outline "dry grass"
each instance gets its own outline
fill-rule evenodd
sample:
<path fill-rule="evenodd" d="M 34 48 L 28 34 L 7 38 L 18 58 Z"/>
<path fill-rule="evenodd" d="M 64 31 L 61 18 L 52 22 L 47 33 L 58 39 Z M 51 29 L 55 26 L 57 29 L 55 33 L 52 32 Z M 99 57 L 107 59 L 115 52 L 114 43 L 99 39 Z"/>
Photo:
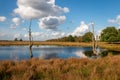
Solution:
<path fill-rule="evenodd" d="M 76 42 L 46 42 L 42 41 L 44 42 L 38 41 L 34 41 L 33 44 L 36 45 L 52 45 L 65 46 L 91 46 L 91 43 L 84 43 L 80 42 L 82 43 Z M 29 45 L 29 42 L 27 41 L 0 41 L 0 45 L 3 46 L 17 45 Z"/>
<path fill-rule="evenodd" d="M 98 46 L 111 50 L 116 51 L 120 51 L 120 44 L 111 44 L 103 42 L 99 42 L 98 45 Z"/>
<path fill-rule="evenodd" d="M 13 61 L 0 61 L 0 80 L 120 80 L 120 56 L 109 56 L 107 57 L 93 60 L 89 59 L 76 59 L 72 58 L 64 60 L 62 59 L 54 59 L 46 60 L 38 59 L 34 58 L 34 59 L 22 61 L 17 62 Z"/>

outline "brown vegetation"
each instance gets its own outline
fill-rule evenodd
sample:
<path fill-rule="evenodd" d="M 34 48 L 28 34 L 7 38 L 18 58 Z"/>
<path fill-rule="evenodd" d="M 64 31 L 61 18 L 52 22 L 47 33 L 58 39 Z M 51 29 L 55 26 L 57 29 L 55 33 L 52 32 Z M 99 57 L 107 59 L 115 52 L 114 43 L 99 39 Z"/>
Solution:
<path fill-rule="evenodd" d="M 98 46 L 104 48 L 114 51 L 120 51 L 120 43 L 116 44 L 109 43 L 105 42 L 98 42 Z"/>
<path fill-rule="evenodd" d="M 48 42 L 42 41 L 44 42 L 40 41 L 33 41 L 33 45 L 52 45 L 65 46 L 91 46 L 91 43 L 86 43 L 80 42 L 82 43 L 76 42 Z M 2 46 L 6 46 L 17 45 L 29 45 L 29 41 L 0 41 L 0 45 Z"/>
<path fill-rule="evenodd" d="M 74 59 L 72 58 L 64 60 L 62 59 L 54 59 L 46 60 L 38 59 L 34 59 L 22 61 L 0 61 L 0 79 L 3 80 L 120 80 L 120 56 L 109 56 L 107 57 L 98 59 L 92 60 L 94 59 Z"/>
<path fill-rule="evenodd" d="M 85 42 L 87 43 L 83 42 L 45 42 L 35 41 L 34 40 L 33 45 L 51 45 L 64 46 L 85 46 L 83 47 L 88 46 L 92 46 L 92 42 Z M 110 44 L 106 42 L 100 42 L 96 43 L 99 44 L 97 45 L 103 48 L 104 48 L 115 51 L 120 51 L 120 44 L 119 43 L 117 44 Z M 0 41 L 0 46 L 6 46 L 17 45 L 15 46 L 22 45 L 29 45 L 29 42 L 27 41 Z"/>

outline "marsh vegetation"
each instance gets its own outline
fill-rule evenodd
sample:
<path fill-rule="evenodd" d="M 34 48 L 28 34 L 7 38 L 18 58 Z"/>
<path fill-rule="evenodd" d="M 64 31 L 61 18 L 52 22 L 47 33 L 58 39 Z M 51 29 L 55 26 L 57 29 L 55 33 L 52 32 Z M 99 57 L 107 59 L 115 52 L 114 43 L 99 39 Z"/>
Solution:
<path fill-rule="evenodd" d="M 63 60 L 64 59 L 56 59 L 44 60 L 36 58 L 30 59 L 31 60 L 21 61 L 0 61 L 0 79 L 3 80 L 119 80 L 120 78 L 120 60 L 120 56 L 114 56 L 110 55 L 104 58 L 96 59 L 95 60 L 87 58 L 81 59 L 71 58 Z"/>

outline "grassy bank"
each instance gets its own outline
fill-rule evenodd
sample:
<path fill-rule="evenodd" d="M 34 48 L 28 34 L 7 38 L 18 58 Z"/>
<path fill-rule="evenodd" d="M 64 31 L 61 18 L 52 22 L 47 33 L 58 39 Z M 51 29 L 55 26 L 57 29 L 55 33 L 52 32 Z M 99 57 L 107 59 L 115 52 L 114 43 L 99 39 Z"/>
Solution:
<path fill-rule="evenodd" d="M 33 44 L 36 45 L 52 45 L 65 46 L 92 46 L 92 43 L 87 43 L 79 42 L 81 43 L 77 42 L 46 42 L 34 41 Z M 116 51 L 120 51 L 120 44 L 111 44 L 103 42 L 98 42 L 98 46 L 111 50 Z M 27 41 L 0 41 L 0 46 L 7 46 L 16 45 L 14 46 L 23 45 L 29 45 L 29 42 Z"/>
<path fill-rule="evenodd" d="M 46 60 L 34 59 L 23 61 L 18 62 L 12 61 L 0 61 L 0 79 L 3 80 L 120 80 L 120 56 L 109 56 L 107 57 L 93 60 L 87 59 L 74 59 L 72 58 L 64 60 L 62 59 L 56 59 Z"/>
<path fill-rule="evenodd" d="M 46 42 L 42 41 L 44 42 L 38 41 L 33 41 L 33 44 L 36 45 L 52 45 L 65 46 L 91 46 L 91 43 L 86 43 L 72 42 Z M 0 41 L 0 45 L 2 46 L 6 46 L 17 45 L 29 45 L 29 42 L 27 41 Z"/>
<path fill-rule="evenodd" d="M 100 47 L 104 48 L 115 51 L 120 51 L 120 44 L 111 44 L 103 42 L 99 42 L 98 45 Z"/>

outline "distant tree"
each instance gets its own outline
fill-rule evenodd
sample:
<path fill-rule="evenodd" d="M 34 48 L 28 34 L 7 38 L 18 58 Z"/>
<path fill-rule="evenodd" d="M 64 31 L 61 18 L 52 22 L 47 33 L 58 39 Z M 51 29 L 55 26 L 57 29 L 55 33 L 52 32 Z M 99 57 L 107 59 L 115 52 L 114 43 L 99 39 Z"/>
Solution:
<path fill-rule="evenodd" d="M 14 41 L 18 41 L 17 37 L 16 39 L 15 37 Z"/>
<path fill-rule="evenodd" d="M 118 30 L 114 27 L 108 27 L 106 28 L 102 31 L 102 33 L 100 39 L 101 41 L 106 42 L 116 42 L 120 41 L 119 37 L 120 38 L 119 28 Z"/>
<path fill-rule="evenodd" d="M 91 42 L 92 41 L 92 37 L 93 33 L 92 32 L 89 32 L 85 33 L 82 37 L 82 42 Z"/>
<path fill-rule="evenodd" d="M 76 42 L 82 42 L 82 36 L 76 36 L 74 37 L 75 41 Z"/>
<path fill-rule="evenodd" d="M 75 42 L 75 40 L 73 36 L 71 35 L 69 35 L 67 41 L 71 42 Z"/>
<path fill-rule="evenodd" d="M 23 41 L 21 38 L 19 41 Z"/>

